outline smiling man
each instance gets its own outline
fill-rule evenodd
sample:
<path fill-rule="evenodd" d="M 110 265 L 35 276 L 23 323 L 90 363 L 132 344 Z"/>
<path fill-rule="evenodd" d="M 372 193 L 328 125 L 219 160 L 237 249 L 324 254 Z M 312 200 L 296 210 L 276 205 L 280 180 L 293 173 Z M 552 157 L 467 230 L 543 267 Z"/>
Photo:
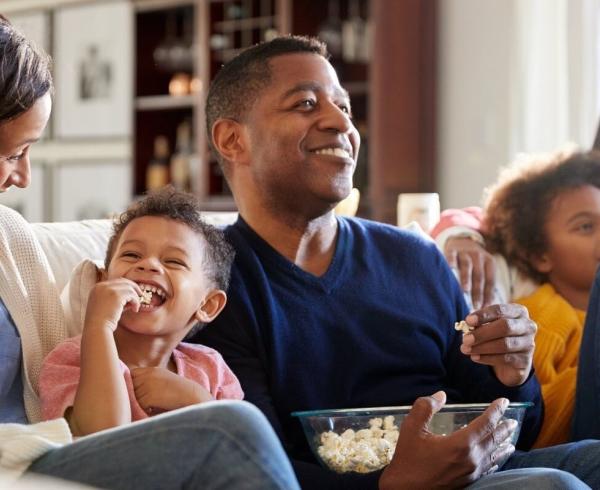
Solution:
<path fill-rule="evenodd" d="M 515 449 L 506 442 L 515 425 L 498 423 L 509 399 L 535 401 L 523 425 L 520 445 L 529 448 L 539 429 L 542 409 L 539 386 L 530 369 L 536 328 L 524 308 L 517 305 L 499 305 L 474 312 L 466 320 L 475 330 L 464 338 L 453 327 L 468 314 L 460 288 L 435 245 L 415 235 L 381 223 L 336 217 L 333 207 L 350 193 L 360 140 L 352 121 L 349 99 L 327 57 L 324 45 L 317 40 L 299 37 L 284 37 L 249 48 L 222 68 L 214 80 L 207 98 L 207 126 L 211 142 L 232 190 L 241 216 L 225 233 L 236 249 L 228 303 L 221 316 L 194 339 L 218 349 L 240 380 L 247 398 L 265 413 L 284 442 L 304 489 L 338 488 L 383 489 L 457 487 L 473 484 L 473 488 L 578 488 L 581 482 L 566 473 L 531 468 L 488 475 L 498 469 L 495 461 Z M 384 471 L 366 475 L 338 475 L 316 466 L 299 424 L 289 413 L 297 410 L 415 404 L 402 428 L 394 460 Z M 523 453 L 510 459 L 512 467 L 559 466 L 582 475 L 591 486 L 600 487 L 600 470 L 592 469 L 600 455 L 599 444 L 591 442 L 545 454 Z M 425 429 L 428 419 L 447 399 L 453 402 L 491 402 L 490 408 L 467 428 L 447 437 L 432 436 Z"/>

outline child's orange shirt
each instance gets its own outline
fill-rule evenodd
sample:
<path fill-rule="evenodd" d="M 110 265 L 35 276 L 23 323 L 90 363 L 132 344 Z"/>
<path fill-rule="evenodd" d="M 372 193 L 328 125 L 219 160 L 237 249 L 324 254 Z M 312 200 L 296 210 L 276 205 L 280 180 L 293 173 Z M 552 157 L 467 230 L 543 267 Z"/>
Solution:
<path fill-rule="evenodd" d="M 538 329 L 535 339 L 534 365 L 537 377 L 540 383 L 545 407 L 544 421 L 534 447 L 538 448 L 563 443 L 569 441 L 572 418 L 574 409 L 578 359 L 585 318 L 585 312 L 570 305 L 550 284 L 546 283 L 529 296 L 516 300 L 528 308 L 530 317 L 537 323 Z"/>

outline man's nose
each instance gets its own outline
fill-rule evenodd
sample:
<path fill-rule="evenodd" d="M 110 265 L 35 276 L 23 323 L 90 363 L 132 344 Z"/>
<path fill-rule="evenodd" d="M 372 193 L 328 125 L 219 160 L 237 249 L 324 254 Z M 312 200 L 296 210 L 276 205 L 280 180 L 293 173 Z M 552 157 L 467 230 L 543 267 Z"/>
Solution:
<path fill-rule="evenodd" d="M 347 133 L 355 129 L 349 114 L 339 106 L 331 101 L 325 104 L 323 116 L 321 123 L 322 128 L 328 130 L 335 130 L 336 132 Z"/>

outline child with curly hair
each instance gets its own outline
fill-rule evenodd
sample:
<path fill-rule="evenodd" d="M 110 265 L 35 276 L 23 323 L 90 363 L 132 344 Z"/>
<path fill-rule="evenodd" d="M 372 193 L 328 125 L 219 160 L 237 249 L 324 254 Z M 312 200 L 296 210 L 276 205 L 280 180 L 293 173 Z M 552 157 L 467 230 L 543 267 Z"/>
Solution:
<path fill-rule="evenodd" d="M 217 352 L 207 347 L 181 342 L 195 328 L 213 320 L 225 306 L 230 269 L 234 253 L 220 230 L 203 222 L 195 198 L 191 195 L 167 189 L 150 195 L 133 205 L 115 222 L 113 235 L 110 239 L 101 280 L 94 285 L 89 296 L 82 335 L 68 340 L 56 347 L 45 359 L 40 378 L 40 393 L 44 418 L 66 417 L 74 435 L 85 435 L 167 411 L 215 399 L 242 399 L 243 392 L 237 379 Z"/>
<path fill-rule="evenodd" d="M 591 389 L 591 385 L 576 390 L 578 367 L 594 363 L 592 353 L 579 360 L 586 313 L 595 276 L 600 260 L 600 152 L 575 152 L 571 150 L 562 150 L 552 154 L 523 157 L 502 171 L 497 182 L 487 189 L 480 230 L 485 241 L 486 250 L 494 254 L 498 262 L 497 275 L 514 280 L 505 280 L 501 295 L 528 308 L 530 316 L 539 326 L 535 339 L 534 367 L 541 385 L 545 408 L 544 424 L 534 447 L 544 447 L 565 442 L 573 438 L 598 437 L 599 433 L 591 432 L 586 407 L 578 402 L 578 410 L 574 416 L 576 393 Z M 571 433 L 573 417 L 579 421 L 578 425 L 589 427 L 577 435 Z M 454 225 L 461 224 L 461 211 L 448 213 Z M 470 209 L 468 219 L 477 221 L 477 215 Z M 508 270 L 507 263 L 513 268 L 512 273 L 501 273 Z M 520 286 L 514 278 L 525 279 Z M 471 228 L 472 224 L 463 220 L 463 225 Z M 596 330 L 595 324 L 585 330 Z"/>

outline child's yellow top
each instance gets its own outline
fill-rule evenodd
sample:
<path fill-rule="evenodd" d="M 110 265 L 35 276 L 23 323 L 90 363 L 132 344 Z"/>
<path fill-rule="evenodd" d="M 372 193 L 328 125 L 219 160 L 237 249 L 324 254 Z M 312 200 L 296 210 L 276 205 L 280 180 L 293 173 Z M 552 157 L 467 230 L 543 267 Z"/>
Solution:
<path fill-rule="evenodd" d="M 541 385 L 545 409 L 544 421 L 539 435 L 534 445 L 537 448 L 563 443 L 569 441 L 571 424 L 574 408 L 578 359 L 585 318 L 585 312 L 570 305 L 550 284 L 546 283 L 529 296 L 516 300 L 528 308 L 530 317 L 537 323 L 538 329 L 535 339 L 536 344 L 533 361 L 537 377 Z"/>

